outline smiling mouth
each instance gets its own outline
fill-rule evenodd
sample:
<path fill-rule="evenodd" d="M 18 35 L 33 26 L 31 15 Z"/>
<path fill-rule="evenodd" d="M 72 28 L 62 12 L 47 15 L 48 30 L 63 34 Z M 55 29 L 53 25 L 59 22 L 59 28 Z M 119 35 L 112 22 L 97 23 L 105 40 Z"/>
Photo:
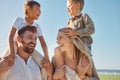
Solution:
<path fill-rule="evenodd" d="M 60 48 L 64 46 L 65 45 L 61 44 L 59 46 Z"/>
<path fill-rule="evenodd" d="M 33 44 L 29 44 L 30 47 L 33 48 L 36 46 Z"/>

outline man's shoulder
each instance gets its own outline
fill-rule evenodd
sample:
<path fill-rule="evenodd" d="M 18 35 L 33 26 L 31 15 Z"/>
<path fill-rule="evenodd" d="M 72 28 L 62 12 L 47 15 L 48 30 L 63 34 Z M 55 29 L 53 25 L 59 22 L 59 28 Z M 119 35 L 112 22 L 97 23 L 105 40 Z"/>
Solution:
<path fill-rule="evenodd" d="M 40 65 L 41 62 L 43 58 L 43 55 L 36 50 L 34 50 L 34 51 L 31 55 L 37 64 Z"/>

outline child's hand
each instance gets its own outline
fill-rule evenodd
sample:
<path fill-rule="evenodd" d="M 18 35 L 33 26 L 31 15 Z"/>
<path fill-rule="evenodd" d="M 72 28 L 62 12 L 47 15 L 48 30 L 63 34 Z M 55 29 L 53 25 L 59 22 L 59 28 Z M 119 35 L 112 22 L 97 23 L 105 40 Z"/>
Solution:
<path fill-rule="evenodd" d="M 44 57 L 41 62 L 42 67 L 44 64 L 45 66 L 45 64 L 50 62 L 49 57 Z"/>
<path fill-rule="evenodd" d="M 66 29 L 65 28 L 64 33 L 69 37 L 74 36 L 78 36 L 78 35 L 77 31 L 76 31 L 72 29 L 68 29 L 70 28 Z"/>
<path fill-rule="evenodd" d="M 44 57 L 42 61 L 41 62 L 42 67 L 46 72 L 48 76 L 51 76 L 53 72 L 53 68 L 51 63 L 50 62 L 48 57 Z"/>
<path fill-rule="evenodd" d="M 3 58 L 0 58 L 0 74 L 2 74 L 8 70 L 12 67 L 14 63 L 14 59 L 11 59 L 11 55 L 9 55 Z"/>
<path fill-rule="evenodd" d="M 2 57 L 2 60 L 6 60 L 9 61 L 8 66 L 12 66 L 14 63 L 15 58 L 15 54 L 9 52 L 9 51 L 5 52 L 8 53 L 6 55 Z"/>

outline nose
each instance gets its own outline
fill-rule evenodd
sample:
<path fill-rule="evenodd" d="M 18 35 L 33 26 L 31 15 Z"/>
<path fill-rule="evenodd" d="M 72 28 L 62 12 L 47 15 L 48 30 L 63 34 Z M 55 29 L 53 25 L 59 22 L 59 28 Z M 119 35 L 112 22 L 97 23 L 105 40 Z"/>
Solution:
<path fill-rule="evenodd" d="M 39 14 L 41 14 L 41 10 L 39 8 Z"/>
<path fill-rule="evenodd" d="M 56 43 L 59 44 L 60 44 L 60 40 L 57 40 Z"/>
<path fill-rule="evenodd" d="M 68 6 L 67 11 L 70 12 L 70 8 Z"/>
<path fill-rule="evenodd" d="M 58 40 L 57 39 L 56 43 L 59 44 Z"/>

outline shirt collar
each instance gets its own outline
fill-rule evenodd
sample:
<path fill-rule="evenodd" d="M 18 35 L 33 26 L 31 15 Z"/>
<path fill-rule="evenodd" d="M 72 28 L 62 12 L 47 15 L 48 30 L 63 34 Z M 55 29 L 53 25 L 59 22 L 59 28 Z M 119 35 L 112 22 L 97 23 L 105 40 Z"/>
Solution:
<path fill-rule="evenodd" d="M 27 24 L 25 17 L 23 19 L 23 23 L 26 24 Z M 35 26 L 35 22 L 34 21 L 32 25 Z"/>
<path fill-rule="evenodd" d="M 73 20 L 79 19 L 78 18 L 83 14 L 81 13 L 77 13 L 79 14 L 75 14 L 77 15 L 71 18 Z"/>
<path fill-rule="evenodd" d="M 23 58 L 21 58 L 17 53 L 16 56 L 20 61 L 21 62 L 25 62 Z M 29 56 L 28 61 L 27 59 L 27 64 L 32 60 L 32 56 Z"/>

